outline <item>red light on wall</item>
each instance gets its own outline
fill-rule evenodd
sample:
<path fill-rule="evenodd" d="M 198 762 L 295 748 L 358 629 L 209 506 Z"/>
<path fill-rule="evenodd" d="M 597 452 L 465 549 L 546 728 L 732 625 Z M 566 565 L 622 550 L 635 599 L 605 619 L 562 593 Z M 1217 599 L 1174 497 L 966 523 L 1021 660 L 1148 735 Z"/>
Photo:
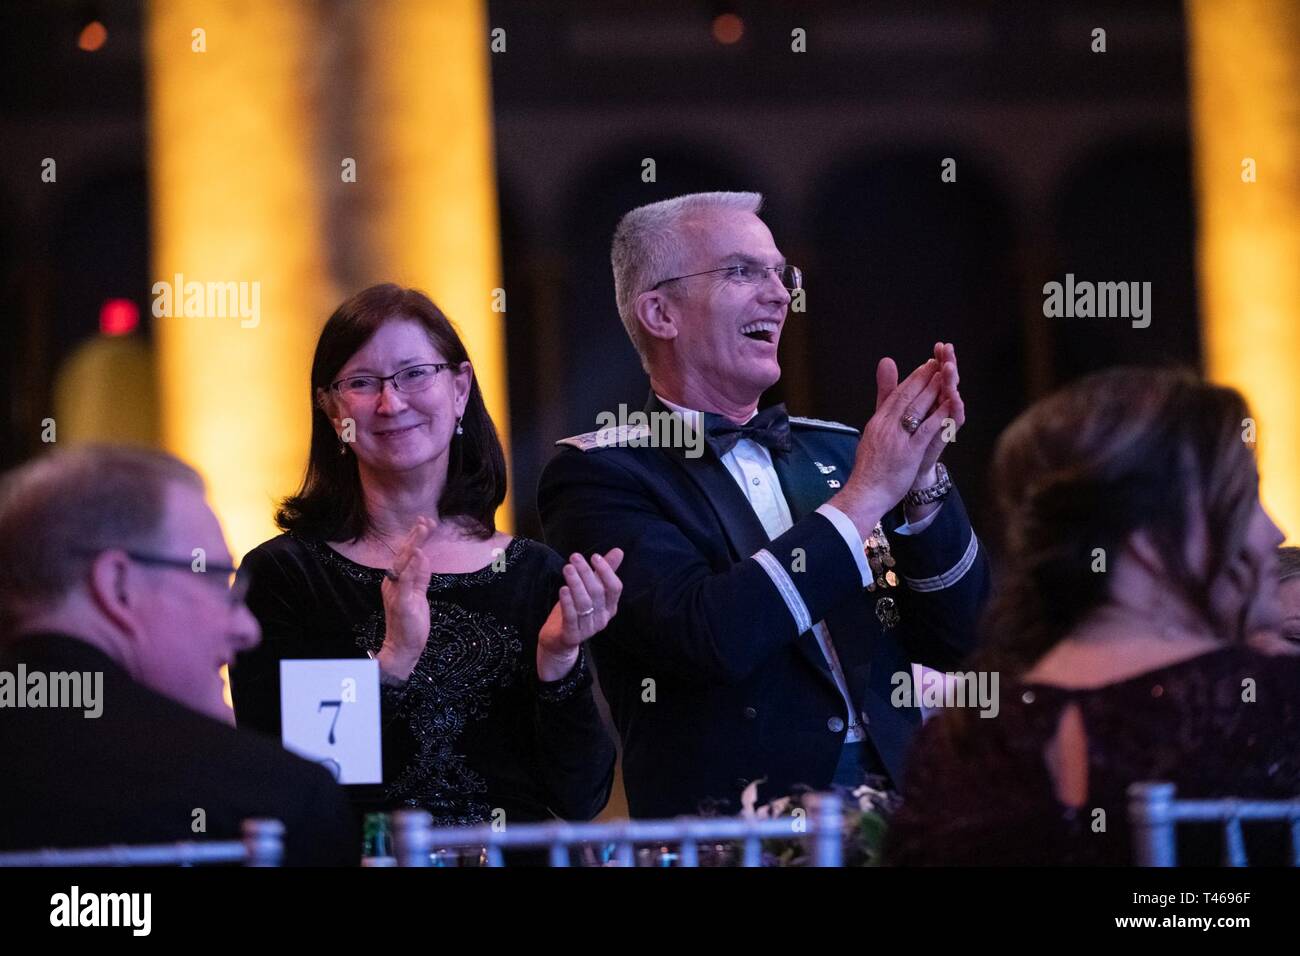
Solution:
<path fill-rule="evenodd" d="M 742 37 L 744 30 L 744 23 L 740 16 L 733 13 L 723 13 L 714 18 L 712 26 L 712 32 L 716 41 L 725 45 L 731 45 L 737 43 Z"/>
<path fill-rule="evenodd" d="M 99 321 L 101 334 L 115 336 L 128 334 L 135 330 L 139 323 L 139 309 L 135 302 L 127 299 L 107 299 L 101 307 Z"/>
<path fill-rule="evenodd" d="M 78 38 L 78 47 L 82 50 L 88 52 L 98 51 L 106 42 L 108 33 L 105 26 L 97 20 L 93 20 L 83 28 Z"/>

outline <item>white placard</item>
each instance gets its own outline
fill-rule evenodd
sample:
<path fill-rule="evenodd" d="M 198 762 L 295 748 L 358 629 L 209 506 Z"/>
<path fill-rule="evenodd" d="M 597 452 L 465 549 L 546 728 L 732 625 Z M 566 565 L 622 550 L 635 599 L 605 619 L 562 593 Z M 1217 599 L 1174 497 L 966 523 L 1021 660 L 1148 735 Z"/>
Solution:
<path fill-rule="evenodd" d="M 323 764 L 341 784 L 382 783 L 379 674 L 377 661 L 370 659 L 314 660 L 282 660 L 280 664 L 281 690 L 282 742 L 287 749 L 305 758 Z"/>

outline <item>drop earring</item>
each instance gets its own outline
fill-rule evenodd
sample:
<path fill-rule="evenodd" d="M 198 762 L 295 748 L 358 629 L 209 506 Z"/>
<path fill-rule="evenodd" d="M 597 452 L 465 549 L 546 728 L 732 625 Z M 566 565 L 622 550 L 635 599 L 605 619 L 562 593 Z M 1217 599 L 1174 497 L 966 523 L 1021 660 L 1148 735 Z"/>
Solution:
<path fill-rule="evenodd" d="M 455 434 L 459 436 L 465 434 L 461 423 L 463 418 L 458 416 L 456 429 Z"/>
<path fill-rule="evenodd" d="M 347 446 L 340 436 L 339 443 L 339 456 L 346 456 L 347 452 Z"/>

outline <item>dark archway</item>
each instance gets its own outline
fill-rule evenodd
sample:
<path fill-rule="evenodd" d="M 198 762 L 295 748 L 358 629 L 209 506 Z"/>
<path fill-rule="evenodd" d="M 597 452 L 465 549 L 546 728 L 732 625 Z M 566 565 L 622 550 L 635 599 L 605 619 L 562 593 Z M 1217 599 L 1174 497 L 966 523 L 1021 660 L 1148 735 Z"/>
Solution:
<path fill-rule="evenodd" d="M 55 275 L 78 275 L 78 281 L 55 288 L 53 301 L 54 341 L 59 349 L 52 357 L 54 368 L 86 338 L 97 333 L 100 307 L 106 298 L 125 298 L 134 301 L 140 310 L 142 334 L 151 334 L 151 310 L 149 189 L 144 169 L 128 168 L 101 173 L 71 199 L 56 218 L 51 246 Z"/>
<path fill-rule="evenodd" d="M 808 278 L 808 319 L 815 414 L 860 426 L 875 412 L 875 367 L 879 357 L 893 356 L 903 376 L 931 355 L 934 341 L 952 341 L 957 347 L 969 420 L 945 457 L 968 502 L 977 526 L 987 521 L 985 485 L 989 456 L 997 434 L 1025 403 L 1025 382 L 1014 258 L 1015 236 L 1009 203 L 988 173 L 955 145 L 884 152 L 870 150 L 837 163 L 818 179 L 809 226 L 816 254 Z M 956 159 L 956 182 L 943 182 L 941 160 Z"/>
<path fill-rule="evenodd" d="M 1081 282 L 1151 282 L 1150 326 L 1136 329 L 1126 318 L 1042 318 L 1050 332 L 1055 380 L 1059 383 L 1110 365 L 1174 362 L 1200 368 L 1200 347 L 1194 253 L 1194 211 L 1188 143 L 1184 137 L 1158 138 L 1144 136 L 1108 143 L 1083 158 L 1065 178 L 1054 206 L 1059 257 L 1052 275 L 1042 277 L 1037 288 L 1050 281 L 1064 282 L 1068 272 Z"/>

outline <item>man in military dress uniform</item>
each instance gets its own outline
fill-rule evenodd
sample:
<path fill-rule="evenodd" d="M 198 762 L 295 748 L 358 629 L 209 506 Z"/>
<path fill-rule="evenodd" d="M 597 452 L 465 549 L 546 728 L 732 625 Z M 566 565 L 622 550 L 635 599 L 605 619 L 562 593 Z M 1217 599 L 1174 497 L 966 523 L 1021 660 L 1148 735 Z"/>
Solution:
<path fill-rule="evenodd" d="M 937 342 L 933 357 L 901 381 L 891 359 L 879 362 L 877 409 L 864 429 L 787 415 L 783 405 L 758 410 L 759 397 L 780 378 L 777 349 L 793 291 L 802 287 L 800 270 L 786 263 L 758 212 L 762 197 L 754 193 L 700 193 L 632 209 L 618 224 L 611 253 L 620 315 L 650 377 L 649 419 L 675 412 L 704 430 L 705 447 L 662 447 L 652 429 L 621 427 L 566 439 L 540 480 L 539 503 L 548 542 L 563 554 L 623 550 L 621 612 L 593 645 L 600 681 L 622 741 L 625 788 L 633 817 L 695 814 L 705 807 L 735 813 L 742 790 L 760 780 L 760 803 L 797 786 L 855 785 L 869 772 L 897 782 L 919 711 L 890 705 L 894 674 L 910 674 L 912 661 L 950 670 L 969 652 L 988 585 L 987 562 L 939 456 L 965 420 L 953 345 Z"/>

